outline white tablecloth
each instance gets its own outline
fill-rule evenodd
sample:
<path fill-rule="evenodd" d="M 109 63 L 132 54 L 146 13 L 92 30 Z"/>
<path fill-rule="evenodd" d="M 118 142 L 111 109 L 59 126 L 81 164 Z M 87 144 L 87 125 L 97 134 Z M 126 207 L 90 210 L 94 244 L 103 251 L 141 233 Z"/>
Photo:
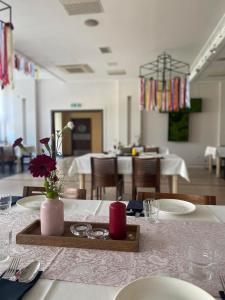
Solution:
<path fill-rule="evenodd" d="M 168 175 L 172 176 L 175 175 L 179 175 L 188 181 L 190 181 L 186 164 L 184 160 L 180 157 L 174 154 L 170 154 L 168 155 L 164 155 L 161 161 L 161 175 Z M 106 157 L 108 156 L 103 154 L 91 153 L 93 154 L 88 154 L 78 157 L 73 160 L 70 168 L 67 175 L 72 176 L 76 174 L 91 174 L 90 157 Z M 118 158 L 118 173 L 126 175 L 132 174 L 132 158 L 130 157 L 122 156 Z"/>
<path fill-rule="evenodd" d="M 82 300 L 86 299 L 97 300 L 113 300 L 120 287 L 116 287 L 97 285 L 68 282 L 55 280 L 41 279 L 37 283 L 26 295 L 23 299 L 28 300 L 48 300 L 77 299 Z M 159 219 L 164 220 L 170 219 L 179 220 L 193 220 L 205 222 L 206 221 L 210 221 L 216 223 L 225 223 L 225 206 L 197 206 L 196 210 L 193 214 L 182 216 L 168 216 L 167 214 L 160 212 Z M 92 200 L 74 200 L 74 208 L 71 214 L 75 218 L 82 215 L 85 216 L 91 215 L 102 216 L 108 216 L 109 206 L 110 202 L 106 201 Z M 24 211 L 24 209 L 20 207 L 13 207 L 14 212 Z M 88 208 L 86 211 L 84 208 L 85 202 Z M 29 212 L 27 209 L 27 213 L 29 216 Z M 127 217 L 131 219 L 135 217 Z"/>
<path fill-rule="evenodd" d="M 225 157 L 225 147 L 223 146 L 214 147 L 210 146 L 207 146 L 205 150 L 204 156 L 209 156 L 211 155 L 213 159 L 216 159 L 218 157 Z"/>

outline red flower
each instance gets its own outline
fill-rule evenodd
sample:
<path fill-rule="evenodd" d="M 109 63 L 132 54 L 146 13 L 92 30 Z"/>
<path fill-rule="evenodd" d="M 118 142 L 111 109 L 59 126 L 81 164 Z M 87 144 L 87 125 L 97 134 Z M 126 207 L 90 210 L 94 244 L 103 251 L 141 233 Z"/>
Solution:
<path fill-rule="evenodd" d="M 51 172 L 55 170 L 56 170 L 56 161 L 52 158 L 51 157 L 44 154 L 43 155 L 39 155 L 35 158 L 31 160 L 29 168 L 30 171 L 34 178 L 35 177 L 49 177 Z"/>
<path fill-rule="evenodd" d="M 40 143 L 46 145 L 44 144 L 48 144 L 50 140 L 50 138 L 44 138 L 40 140 Z"/>
<path fill-rule="evenodd" d="M 21 146 L 21 144 L 23 140 L 21 137 L 17 139 L 16 139 L 13 144 L 13 148 L 15 148 L 17 146 Z"/>

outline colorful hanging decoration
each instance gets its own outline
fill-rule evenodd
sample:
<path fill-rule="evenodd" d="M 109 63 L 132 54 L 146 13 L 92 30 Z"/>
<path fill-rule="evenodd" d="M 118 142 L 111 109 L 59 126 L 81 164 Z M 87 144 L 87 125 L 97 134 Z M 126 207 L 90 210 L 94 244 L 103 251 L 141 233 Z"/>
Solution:
<path fill-rule="evenodd" d="M 190 104 L 189 79 L 177 77 L 170 80 L 167 80 L 164 82 L 158 80 L 141 78 L 140 83 L 140 92 L 141 96 L 140 101 L 140 106 L 141 110 L 149 111 L 170 112 L 177 112 L 180 110 L 190 108 Z"/>
<path fill-rule="evenodd" d="M 2 20 L 0 20 L 0 83 L 2 88 L 3 88 L 13 83 L 13 64 L 14 66 L 13 57 L 13 36 L 12 31 L 13 33 L 12 16 L 12 11 L 11 6 L 6 3 L 2 1 L 0 1 L 0 12 L 3 11 L 7 11 L 9 14 L 9 22 L 6 22 Z"/>
<path fill-rule="evenodd" d="M 157 60 L 154 61 L 141 66 L 140 69 L 140 109 L 148 111 L 171 112 L 177 112 L 180 110 L 190 108 L 190 99 L 189 68 L 189 64 L 183 62 L 172 58 L 170 54 L 164 53 L 158 56 Z"/>
<path fill-rule="evenodd" d="M 37 65 L 30 61 L 26 58 L 19 54 L 15 54 L 14 57 L 14 63 L 15 69 L 22 72 L 26 75 L 29 75 L 36 79 L 37 76 Z"/>

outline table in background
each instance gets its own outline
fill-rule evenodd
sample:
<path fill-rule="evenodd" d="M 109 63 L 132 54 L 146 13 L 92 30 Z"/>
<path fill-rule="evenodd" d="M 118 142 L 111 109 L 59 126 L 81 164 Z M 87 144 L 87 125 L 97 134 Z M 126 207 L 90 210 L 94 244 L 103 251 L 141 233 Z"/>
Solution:
<path fill-rule="evenodd" d="M 40 279 L 36 284 L 23 298 L 23 300 L 50 300 L 73 299 L 85 300 L 89 299 L 94 300 L 113 300 L 116 294 L 121 287 L 108 286 L 91 284 L 78 283 L 65 281 L 45 279 Z M 195 221 L 207 222 L 208 221 L 215 223 L 225 223 L 225 206 L 201 206 L 199 205 L 193 214 L 181 216 L 170 216 L 160 211 L 159 218 L 161 220 L 166 220 Z M 84 216 L 108 216 L 110 201 L 90 200 L 71 200 L 73 208 L 72 210 L 68 210 L 68 217 L 66 213 L 66 218 L 73 217 L 74 221 L 79 216 L 83 215 Z M 14 213 L 18 213 L 18 217 L 21 212 L 26 212 L 27 216 L 32 212 L 19 207 L 13 207 L 12 209 Z M 127 217 L 130 219 L 134 219 L 134 217 Z M 89 209 L 85 210 L 85 205 Z"/>
<path fill-rule="evenodd" d="M 213 159 L 216 160 L 216 176 L 219 177 L 221 176 L 221 158 L 224 158 L 225 156 L 225 146 L 219 146 L 215 147 L 211 146 L 207 146 L 205 150 L 204 156 L 207 157 L 208 157 L 208 167 L 210 174 L 212 171 L 212 165 Z"/>
<path fill-rule="evenodd" d="M 186 164 L 184 160 L 180 157 L 174 154 L 170 154 L 168 155 L 164 155 L 161 161 L 161 174 L 168 176 L 169 180 L 170 191 L 173 193 L 178 193 L 178 176 L 182 176 L 185 180 L 190 181 Z M 111 155 L 107 155 L 98 153 L 91 153 L 78 157 L 73 160 L 68 172 L 69 177 L 79 173 L 80 181 L 80 188 L 85 188 L 85 174 L 91 174 L 91 162 L 90 158 L 93 157 L 111 157 Z M 132 175 L 132 157 L 126 156 L 118 156 L 118 173 L 124 175 Z"/>

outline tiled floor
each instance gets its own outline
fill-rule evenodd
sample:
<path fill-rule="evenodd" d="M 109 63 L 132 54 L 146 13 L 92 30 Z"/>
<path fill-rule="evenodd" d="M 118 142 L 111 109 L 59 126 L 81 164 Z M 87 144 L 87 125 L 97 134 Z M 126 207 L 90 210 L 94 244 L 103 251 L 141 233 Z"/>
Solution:
<path fill-rule="evenodd" d="M 198 168 L 189 169 L 189 173 L 191 181 L 190 183 L 179 177 L 179 193 L 191 193 L 203 195 L 215 195 L 217 198 L 217 204 L 225 205 L 225 180 L 220 178 L 216 178 L 215 173 L 209 174 L 207 170 Z M 5 193 L 9 193 L 13 195 L 22 195 L 22 190 L 24 185 L 42 186 L 43 179 L 38 178 L 34 179 L 27 171 L 26 173 L 13 175 L 12 176 L 0 179 L 0 194 Z M 131 180 L 130 176 L 125 176 L 125 199 L 131 199 Z M 79 185 L 78 178 L 77 176 L 72 178 L 66 177 L 64 180 L 64 186 L 69 186 L 78 187 Z M 168 192 L 168 181 L 166 177 L 162 177 L 161 182 L 161 192 Z M 115 189 L 111 188 L 106 190 L 105 199 L 114 199 L 115 195 Z M 90 176 L 87 176 L 86 181 L 86 186 L 88 193 L 87 199 L 89 198 L 90 192 Z"/>

